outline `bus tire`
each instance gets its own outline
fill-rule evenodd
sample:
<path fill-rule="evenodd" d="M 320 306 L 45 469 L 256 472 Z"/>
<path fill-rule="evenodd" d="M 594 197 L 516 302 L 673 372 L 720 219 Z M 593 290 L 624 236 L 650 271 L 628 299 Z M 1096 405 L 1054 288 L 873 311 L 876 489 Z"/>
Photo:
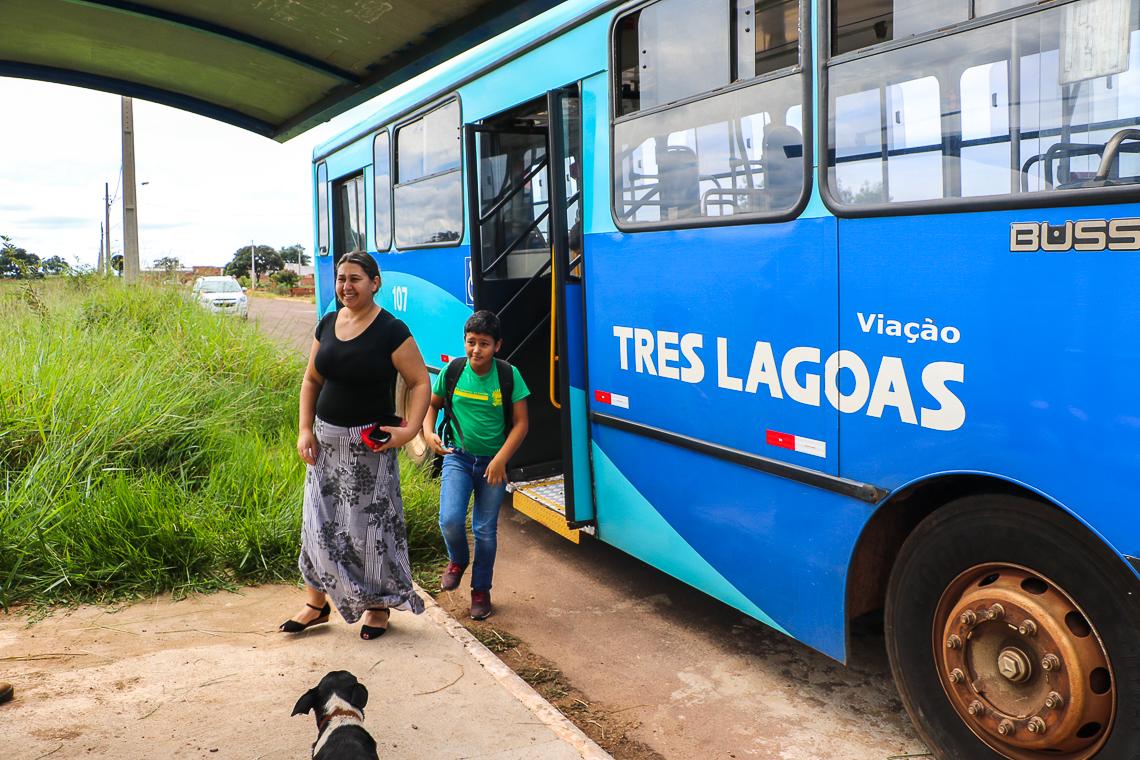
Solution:
<path fill-rule="evenodd" d="M 433 454 L 425 439 L 421 428 L 417 435 L 403 446 L 402 450 L 406 457 L 418 465 L 423 465 L 430 461 Z M 409 390 L 404 381 L 402 376 L 397 373 L 396 387 L 395 391 L 396 411 L 398 415 L 406 419 L 406 411 L 409 401 Z"/>
<path fill-rule="evenodd" d="M 1140 584 L 1131 570 L 1094 535 L 1059 509 L 1017 496 L 977 495 L 956 500 L 924 519 L 904 543 L 889 579 L 885 615 L 885 637 L 891 669 L 902 700 L 920 735 L 937 757 L 947 759 L 1012 760 L 1140 758 L 1140 652 L 1135 640 L 1140 627 Z"/>

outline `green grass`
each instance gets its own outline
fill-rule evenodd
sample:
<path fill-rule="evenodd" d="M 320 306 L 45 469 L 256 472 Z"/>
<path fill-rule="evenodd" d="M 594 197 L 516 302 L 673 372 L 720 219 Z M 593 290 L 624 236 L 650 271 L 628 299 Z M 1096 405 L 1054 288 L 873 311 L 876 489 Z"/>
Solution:
<path fill-rule="evenodd" d="M 208 314 L 169 288 L 134 287 L 84 277 L 30 284 L 0 283 L 0 471 L 0 604 L 104 600 L 171 591 L 181 593 L 275 580 L 296 580 L 304 467 L 295 452 L 297 394 L 304 361 L 263 338 L 253 325 Z M 421 574 L 444 556 L 437 526 L 438 488 L 427 474 L 403 461 L 402 482 L 413 563 Z"/>

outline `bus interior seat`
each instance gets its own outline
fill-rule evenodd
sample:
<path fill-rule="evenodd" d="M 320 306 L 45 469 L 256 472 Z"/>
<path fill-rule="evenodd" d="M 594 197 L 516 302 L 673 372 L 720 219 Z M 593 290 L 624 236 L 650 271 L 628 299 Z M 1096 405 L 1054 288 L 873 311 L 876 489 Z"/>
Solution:
<path fill-rule="evenodd" d="M 794 206 L 801 193 L 804 180 L 803 141 L 800 131 L 793 126 L 770 124 L 765 128 L 762 146 L 762 163 L 765 174 L 765 188 L 770 209 L 788 209 Z"/>
<path fill-rule="evenodd" d="M 698 216 L 700 212 L 700 190 L 698 158 L 696 152 L 687 146 L 666 146 L 663 151 L 658 151 L 657 156 L 659 198 L 662 218 L 682 218 Z"/>

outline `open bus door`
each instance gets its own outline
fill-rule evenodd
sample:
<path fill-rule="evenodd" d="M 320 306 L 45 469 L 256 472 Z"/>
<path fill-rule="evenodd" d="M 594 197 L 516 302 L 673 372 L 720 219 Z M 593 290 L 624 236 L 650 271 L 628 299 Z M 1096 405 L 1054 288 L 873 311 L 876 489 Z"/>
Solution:
<path fill-rule="evenodd" d="M 580 97 L 576 86 L 555 91 L 466 128 L 473 284 L 475 308 L 495 311 L 502 322 L 503 346 L 499 356 L 517 366 L 532 393 L 529 400 L 530 434 L 511 462 L 509 476 L 514 486 L 514 507 L 575 542 L 581 529 L 592 526 L 594 511 L 588 452 L 586 411 L 583 279 L 585 275 L 582 224 Z"/>

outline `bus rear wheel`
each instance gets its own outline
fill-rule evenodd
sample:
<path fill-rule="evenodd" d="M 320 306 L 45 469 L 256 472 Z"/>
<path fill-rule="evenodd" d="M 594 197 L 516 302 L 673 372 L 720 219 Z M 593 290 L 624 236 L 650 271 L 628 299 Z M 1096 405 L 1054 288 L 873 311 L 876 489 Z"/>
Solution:
<path fill-rule="evenodd" d="M 433 454 L 424 437 L 422 430 L 419 430 L 415 437 L 402 447 L 402 451 L 410 460 L 419 465 L 425 464 L 432 458 Z M 406 412 L 410 399 L 409 390 L 404 381 L 402 376 L 397 373 L 395 393 L 396 413 L 406 419 Z"/>
<path fill-rule="evenodd" d="M 1133 574 L 1099 540 L 1058 510 L 1027 499 L 1005 496 L 973 496 L 952 503 L 922 521 L 903 546 L 888 585 L 885 627 L 889 660 L 902 700 L 920 733 L 938 757 L 1019 760 L 1140 757 L 1140 660 L 1132 654 L 1140 621 L 1140 585 Z"/>

